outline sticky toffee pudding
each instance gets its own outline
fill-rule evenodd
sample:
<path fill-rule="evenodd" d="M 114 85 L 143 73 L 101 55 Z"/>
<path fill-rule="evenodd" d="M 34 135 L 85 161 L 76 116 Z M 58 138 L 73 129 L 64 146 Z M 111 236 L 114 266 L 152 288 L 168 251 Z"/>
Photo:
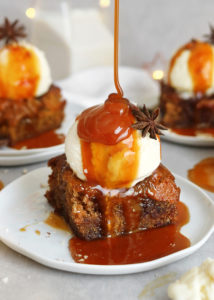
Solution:
<path fill-rule="evenodd" d="M 67 134 L 65 142 L 65 154 L 51 159 L 48 164 L 52 171 L 49 177 L 49 188 L 46 194 L 47 201 L 54 207 L 56 213 L 62 216 L 70 227 L 75 236 L 70 240 L 69 247 L 73 259 L 78 263 L 101 264 L 126 264 L 146 261 L 161 257 L 189 246 L 189 240 L 179 233 L 179 228 L 188 221 L 188 209 L 179 201 L 180 189 L 175 183 L 175 179 L 168 169 L 161 164 L 161 149 L 159 136 L 166 127 L 157 122 L 159 109 L 149 112 L 145 106 L 141 110 L 124 97 L 118 78 L 118 24 L 119 0 L 115 0 L 115 44 L 114 79 L 117 93 L 111 94 L 103 104 L 92 107 L 82 112 L 77 118 Z"/>
<path fill-rule="evenodd" d="M 13 146 L 30 138 L 37 137 L 43 133 L 59 128 L 64 118 L 64 113 L 65 101 L 62 96 L 60 89 L 52 84 L 49 66 L 43 52 L 34 46 L 24 41 L 18 42 L 18 38 L 25 37 L 24 31 L 24 27 L 19 25 L 17 20 L 12 23 L 6 18 L 3 25 L 0 28 L 0 39 L 5 40 L 5 45 L 0 48 L 0 145 L 6 145 Z M 24 146 L 27 148 L 27 142 Z"/>
<path fill-rule="evenodd" d="M 161 122 L 177 134 L 189 135 L 195 136 L 199 134 L 214 135 L 214 51 L 213 28 L 211 33 L 205 41 L 193 40 L 188 43 L 179 49 L 172 58 L 170 62 L 167 77 L 161 84 L 160 106 L 161 110 Z"/>

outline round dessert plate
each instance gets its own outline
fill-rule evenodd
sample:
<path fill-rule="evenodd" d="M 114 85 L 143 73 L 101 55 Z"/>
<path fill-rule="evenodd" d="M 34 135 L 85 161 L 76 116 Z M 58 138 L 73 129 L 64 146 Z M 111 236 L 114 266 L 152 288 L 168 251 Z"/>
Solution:
<path fill-rule="evenodd" d="M 195 136 L 186 136 L 175 133 L 169 129 L 168 131 L 164 131 L 164 136 L 161 136 L 162 139 L 175 143 L 193 146 L 214 146 L 214 137 L 210 136 L 211 135 L 202 134 Z"/>
<path fill-rule="evenodd" d="M 60 133 L 66 135 L 71 125 L 75 118 L 84 108 L 84 106 L 80 104 L 82 103 L 80 102 L 74 102 L 72 101 L 73 97 L 70 93 L 63 90 L 62 92 L 63 96 L 66 100 L 65 115 L 64 122 L 63 120 L 61 127 L 55 132 Z M 12 148 L 6 147 L 1 148 L 0 151 L 0 165 L 2 165 L 1 161 L 3 161 L 4 157 L 9 157 L 7 158 L 9 159 L 5 159 L 5 164 L 7 160 L 9 160 L 11 156 L 12 157 L 22 156 L 22 160 L 23 159 L 28 155 L 39 154 L 43 153 L 49 151 L 50 154 L 51 150 L 53 152 L 57 152 L 57 150 L 60 154 L 64 149 L 64 143 L 62 144 L 50 147 L 43 148 L 27 149 L 23 149 L 17 150 Z M 18 165 L 18 160 L 17 163 Z"/>
<path fill-rule="evenodd" d="M 58 82 L 58 84 L 62 89 L 67 91 L 76 96 L 73 100 L 78 102 L 81 101 L 81 103 L 87 107 L 101 103 L 106 100 L 109 94 L 115 91 L 115 88 L 113 78 L 113 69 L 110 65 L 109 67 L 100 67 L 89 69 L 85 71 L 80 72 L 74 75 L 67 79 Z M 129 99 L 129 100 L 138 104 L 139 107 L 145 104 L 150 108 L 158 105 L 159 92 L 159 85 L 157 81 L 153 80 L 145 70 L 141 69 L 122 66 L 119 69 L 119 76 L 121 85 L 124 91 L 124 96 Z"/>
<path fill-rule="evenodd" d="M 64 231 L 52 228 L 43 222 L 52 210 L 44 196 L 48 187 L 47 182 L 50 169 L 45 167 L 33 171 L 19 178 L 4 188 L 0 193 L 0 240 L 9 247 L 22 254 L 42 264 L 52 268 L 73 272 L 89 274 L 103 274 L 107 275 L 114 274 L 126 274 L 140 272 L 154 269 L 176 261 L 185 257 L 197 250 L 207 241 L 214 229 L 214 205 L 211 199 L 199 188 L 187 180 L 175 174 L 176 182 L 181 188 L 181 200 L 188 206 L 190 213 L 190 222 L 182 228 L 181 232 L 191 240 L 191 247 L 152 261 L 143 263 L 122 265 L 94 265 L 75 263 L 70 254 L 68 248 L 68 243 L 71 235 Z M 26 231 L 19 231 L 24 227 Z"/>
<path fill-rule="evenodd" d="M 39 162 L 46 161 L 53 157 L 61 154 L 64 153 L 64 145 L 63 143 L 63 147 L 54 150 L 39 152 L 41 153 L 34 153 L 30 155 L 9 156 L 5 156 L 1 157 L 0 155 L 0 166 L 15 166 L 26 165 Z"/>

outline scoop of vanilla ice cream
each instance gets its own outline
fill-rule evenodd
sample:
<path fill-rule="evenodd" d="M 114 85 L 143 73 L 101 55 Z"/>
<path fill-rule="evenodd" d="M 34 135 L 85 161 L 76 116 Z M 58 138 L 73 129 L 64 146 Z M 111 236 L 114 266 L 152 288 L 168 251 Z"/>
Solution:
<path fill-rule="evenodd" d="M 170 285 L 168 289 L 168 295 L 170 299 L 177 300 L 191 300 L 189 299 L 200 300 L 202 299 L 207 300 L 214 300 L 214 259 L 209 258 L 198 267 L 195 267 L 182 276 L 180 279 Z"/>
<path fill-rule="evenodd" d="M 193 79 L 190 72 L 188 64 L 189 59 L 191 54 L 191 50 L 184 49 L 180 54 L 176 57 L 175 62 L 172 67 L 169 71 L 168 76 L 169 81 L 171 86 L 177 90 L 181 95 L 184 99 L 193 96 L 194 92 L 194 86 Z M 210 45 L 213 54 L 212 71 L 212 82 L 211 87 L 206 90 L 205 94 L 208 95 L 212 94 L 214 91 L 214 46 Z M 202 69 L 202 73 L 206 71 L 206 65 L 203 71 Z"/>
<path fill-rule="evenodd" d="M 51 74 L 50 69 L 45 53 L 36 47 L 28 43 L 24 42 L 23 43 L 19 43 L 24 47 L 25 47 L 35 53 L 38 59 L 39 64 L 40 76 L 39 82 L 36 91 L 35 96 L 38 97 L 46 93 L 49 89 L 52 82 Z"/>
<path fill-rule="evenodd" d="M 176 58 L 176 61 L 169 75 L 170 77 L 170 82 L 171 84 L 176 90 L 185 92 L 192 92 L 193 90 L 193 83 L 189 70 L 188 66 L 188 62 L 190 54 L 190 51 L 188 50 L 184 50 L 181 54 L 181 55 Z"/>
<path fill-rule="evenodd" d="M 158 138 L 157 140 L 149 138 L 149 134 L 143 138 L 141 133 L 142 132 L 138 131 L 139 158 L 139 162 L 136 177 L 131 186 L 151 175 L 154 170 L 159 166 L 161 160 L 160 147 L 160 142 Z M 80 139 L 78 135 L 77 130 L 78 121 L 75 122 L 70 129 L 66 137 L 65 144 L 65 152 L 68 163 L 78 178 L 82 180 L 86 180 L 86 177 L 84 173 L 83 166 L 81 151 L 81 146 Z"/>
<path fill-rule="evenodd" d="M 18 44 L 19 45 L 34 53 L 37 58 L 38 63 L 39 77 L 37 86 L 34 97 L 38 97 L 44 94 L 48 91 L 50 86 L 52 82 L 50 69 L 46 58 L 44 52 L 39 49 L 33 45 L 29 43 L 23 41 Z M 10 48 L 4 47 L 0 52 L 0 69 L 2 65 L 5 68 L 10 68 L 9 63 L 9 54 Z"/>

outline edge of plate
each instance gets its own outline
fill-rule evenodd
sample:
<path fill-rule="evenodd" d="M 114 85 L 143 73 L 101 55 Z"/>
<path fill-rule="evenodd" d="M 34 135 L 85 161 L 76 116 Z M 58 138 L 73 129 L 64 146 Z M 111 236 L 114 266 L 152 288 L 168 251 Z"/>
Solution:
<path fill-rule="evenodd" d="M 152 261 L 134 264 L 120 265 L 113 265 L 109 266 L 103 265 L 80 264 L 73 262 L 72 263 L 48 259 L 45 257 L 30 253 L 20 246 L 7 239 L 4 238 L 3 229 L 0 228 L 0 240 L 6 245 L 15 251 L 41 264 L 52 268 L 76 273 L 98 275 L 116 275 L 129 274 L 156 269 L 166 264 L 176 261 L 189 255 L 193 253 L 201 247 L 210 237 L 214 230 L 214 220 L 213 224 L 201 240 L 192 246 L 174 253 Z M 202 193 L 210 205 L 214 208 L 214 204 L 211 198 L 199 187 L 185 178 L 177 174 L 173 174 L 175 178 L 180 180 L 190 185 L 201 193 Z M 50 172 L 50 168 L 44 167 L 32 171 L 20 177 L 6 186 L 3 190 L 4 191 L 12 185 L 13 183 L 23 179 L 23 177 L 32 175 L 36 173 L 45 172 Z"/>

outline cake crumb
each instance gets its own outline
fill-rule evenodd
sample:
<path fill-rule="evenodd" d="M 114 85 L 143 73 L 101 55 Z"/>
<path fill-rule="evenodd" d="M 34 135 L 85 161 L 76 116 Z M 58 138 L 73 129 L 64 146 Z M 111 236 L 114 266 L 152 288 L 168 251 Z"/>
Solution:
<path fill-rule="evenodd" d="M 48 185 L 46 184 L 41 183 L 40 186 L 40 188 L 48 188 Z"/>
<path fill-rule="evenodd" d="M 23 169 L 22 172 L 22 174 L 27 174 L 28 172 L 28 170 L 27 169 Z"/>
<path fill-rule="evenodd" d="M 9 280 L 9 278 L 7 277 L 5 277 L 1 279 L 4 284 L 7 284 Z"/>

